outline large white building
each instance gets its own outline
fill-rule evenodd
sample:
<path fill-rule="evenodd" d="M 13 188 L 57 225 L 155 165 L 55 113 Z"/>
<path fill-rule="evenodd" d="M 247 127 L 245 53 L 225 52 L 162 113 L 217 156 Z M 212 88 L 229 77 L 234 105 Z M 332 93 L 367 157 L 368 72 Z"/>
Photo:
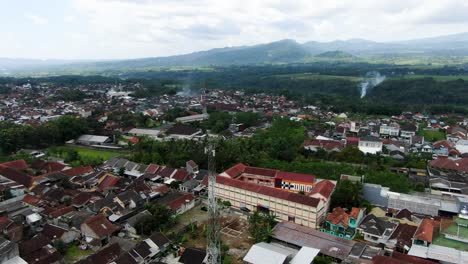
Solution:
<path fill-rule="evenodd" d="M 359 139 L 358 147 L 360 151 L 361 151 L 366 154 L 376 154 L 382 152 L 383 143 L 382 142 L 379 138 L 371 136 L 367 136 Z"/>

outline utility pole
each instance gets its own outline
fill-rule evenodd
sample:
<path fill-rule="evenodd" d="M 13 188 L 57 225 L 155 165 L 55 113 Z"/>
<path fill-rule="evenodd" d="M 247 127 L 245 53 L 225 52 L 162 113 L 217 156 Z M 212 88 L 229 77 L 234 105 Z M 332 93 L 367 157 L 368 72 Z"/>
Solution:
<path fill-rule="evenodd" d="M 220 228 L 219 227 L 219 210 L 216 197 L 216 189 L 215 156 L 215 146 L 214 142 L 207 139 L 207 147 L 205 148 L 205 152 L 208 157 L 208 211 L 209 215 L 207 233 L 207 246 L 208 264 L 220 264 L 221 262 L 220 246 L 219 235 Z"/>

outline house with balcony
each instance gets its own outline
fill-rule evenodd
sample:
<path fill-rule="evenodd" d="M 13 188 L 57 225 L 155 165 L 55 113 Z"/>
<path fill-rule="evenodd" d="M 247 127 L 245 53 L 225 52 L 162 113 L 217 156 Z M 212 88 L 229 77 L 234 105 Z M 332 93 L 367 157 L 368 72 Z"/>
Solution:
<path fill-rule="evenodd" d="M 350 240 L 351 240 L 355 237 L 357 227 L 359 223 L 363 217 L 364 213 L 364 209 L 358 208 L 353 207 L 348 214 L 344 209 L 340 207 L 335 207 L 332 212 L 327 215 L 326 220 L 324 226 L 321 231 L 332 235 Z"/>

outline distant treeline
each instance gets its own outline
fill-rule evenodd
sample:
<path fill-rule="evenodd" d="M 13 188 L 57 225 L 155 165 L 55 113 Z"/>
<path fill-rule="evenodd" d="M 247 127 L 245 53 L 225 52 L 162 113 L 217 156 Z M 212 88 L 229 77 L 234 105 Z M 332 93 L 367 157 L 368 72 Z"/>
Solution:
<path fill-rule="evenodd" d="M 333 78 L 333 76 L 362 77 L 368 72 L 377 71 L 388 77 L 404 76 L 409 74 L 443 76 L 451 76 L 468 75 L 467 67 L 457 66 L 435 67 L 417 67 L 362 63 L 328 62 L 317 63 L 277 65 L 215 67 L 208 69 L 197 69 L 129 71 L 119 74 L 118 78 L 98 76 L 66 76 L 48 77 L 32 79 L 28 78 L 15 79 L 9 78 L 0 78 L 0 87 L 6 83 L 50 83 L 55 85 L 68 86 L 83 84 L 121 84 L 141 83 L 140 88 L 135 88 L 134 95 L 139 98 L 156 96 L 163 94 L 174 94 L 183 87 L 188 87 L 197 90 L 206 85 L 207 89 L 240 89 L 249 93 L 260 92 L 285 95 L 290 98 L 300 100 L 304 103 L 310 103 L 341 112 L 353 112 L 388 115 L 398 114 L 404 111 L 425 111 L 431 113 L 468 113 L 468 82 L 461 79 L 450 81 L 438 81 L 433 78 L 411 78 L 405 79 L 389 78 L 378 86 L 370 90 L 366 98 L 360 99 L 360 90 L 359 83 L 356 78 Z M 306 74 L 331 76 L 326 78 L 297 78 L 280 77 L 276 75 L 295 74 Z"/>

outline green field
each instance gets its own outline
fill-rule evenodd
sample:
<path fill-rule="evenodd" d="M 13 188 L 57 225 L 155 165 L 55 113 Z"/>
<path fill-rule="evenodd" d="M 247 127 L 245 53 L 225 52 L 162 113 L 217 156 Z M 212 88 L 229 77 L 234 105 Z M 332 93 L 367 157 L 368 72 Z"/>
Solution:
<path fill-rule="evenodd" d="M 87 159 L 98 159 L 107 160 L 113 157 L 114 157 L 126 154 L 118 151 L 106 150 L 88 148 L 76 146 L 61 146 L 63 147 L 59 147 L 55 148 L 59 151 L 62 149 L 64 150 L 68 149 L 72 149 L 77 151 L 80 158 Z"/>
<path fill-rule="evenodd" d="M 438 81 L 451 81 L 460 79 L 467 80 L 468 80 L 468 75 L 404 75 L 406 76 L 390 78 L 393 79 L 397 80 L 400 79 L 417 79 L 428 78 L 432 78 Z"/>
<path fill-rule="evenodd" d="M 446 139 L 445 133 L 440 131 L 424 130 L 422 130 L 420 134 L 424 136 L 425 141 L 428 141 L 433 142 Z"/>
<path fill-rule="evenodd" d="M 286 78 L 300 80 L 326 80 L 337 79 L 346 80 L 354 82 L 359 82 L 364 78 L 353 76 L 348 76 L 328 75 L 323 75 L 312 73 L 303 73 L 299 74 L 288 74 L 274 75 L 270 77 L 282 78 Z"/>

